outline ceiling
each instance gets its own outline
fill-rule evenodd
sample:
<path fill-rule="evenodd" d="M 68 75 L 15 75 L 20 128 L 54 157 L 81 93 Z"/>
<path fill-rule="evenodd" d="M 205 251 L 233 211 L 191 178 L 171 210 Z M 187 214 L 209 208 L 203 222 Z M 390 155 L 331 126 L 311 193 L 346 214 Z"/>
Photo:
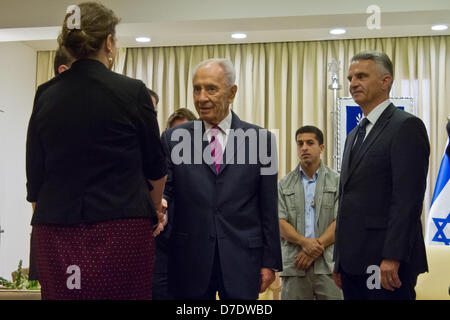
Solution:
<path fill-rule="evenodd" d="M 118 45 L 125 47 L 192 45 L 292 41 L 363 38 L 444 35 L 450 35 L 450 29 L 438 32 L 430 30 L 433 24 L 446 24 L 450 26 L 450 0 L 429 0 L 425 1 L 409 0 L 376 0 L 361 0 L 357 1 L 341 0 L 337 1 L 325 0 L 230 0 L 224 1 L 208 0 L 103 0 L 103 4 L 112 9 L 122 19 L 117 29 Z M 67 7 L 77 2 L 70 0 L 0 0 L 0 42 L 11 41 L 21 41 L 38 50 L 52 50 L 56 48 L 56 39 Z M 368 30 L 367 21 L 375 12 L 365 13 L 370 5 L 376 5 L 380 10 L 380 29 Z M 329 34 L 329 29 L 337 27 L 346 28 L 347 34 L 337 36 Z M 249 36 L 242 40 L 235 40 L 229 36 L 234 32 L 244 32 Z M 134 41 L 137 36 L 149 36 L 153 40 L 146 45 Z"/>

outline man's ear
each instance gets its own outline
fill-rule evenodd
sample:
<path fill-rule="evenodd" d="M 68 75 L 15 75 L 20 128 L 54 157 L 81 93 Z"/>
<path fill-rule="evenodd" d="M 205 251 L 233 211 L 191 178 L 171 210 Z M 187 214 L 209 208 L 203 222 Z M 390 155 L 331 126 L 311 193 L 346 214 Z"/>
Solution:
<path fill-rule="evenodd" d="M 228 102 L 231 104 L 234 100 L 237 90 L 237 85 L 233 85 L 230 89 L 230 94 Z"/>
<path fill-rule="evenodd" d="M 385 87 L 387 91 L 388 90 L 389 90 L 390 85 L 392 84 L 393 80 L 392 76 L 388 74 L 385 74 L 382 79 L 383 87 Z"/>
<path fill-rule="evenodd" d="M 68 70 L 70 68 L 66 65 L 63 64 L 59 66 L 58 69 L 58 74 L 64 73 L 63 72 Z"/>

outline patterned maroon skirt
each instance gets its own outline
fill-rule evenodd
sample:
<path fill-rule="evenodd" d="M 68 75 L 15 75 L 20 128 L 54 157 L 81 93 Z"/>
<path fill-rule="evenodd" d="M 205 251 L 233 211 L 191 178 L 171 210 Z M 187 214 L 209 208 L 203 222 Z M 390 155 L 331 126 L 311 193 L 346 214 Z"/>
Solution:
<path fill-rule="evenodd" d="M 41 285 L 43 299 L 97 300 L 104 299 L 122 300 L 127 299 L 152 299 L 152 278 L 154 254 L 154 239 L 152 235 L 152 224 L 150 219 L 123 219 L 88 225 L 66 226 L 59 226 L 43 225 L 33 226 L 34 245 L 38 278 Z"/>

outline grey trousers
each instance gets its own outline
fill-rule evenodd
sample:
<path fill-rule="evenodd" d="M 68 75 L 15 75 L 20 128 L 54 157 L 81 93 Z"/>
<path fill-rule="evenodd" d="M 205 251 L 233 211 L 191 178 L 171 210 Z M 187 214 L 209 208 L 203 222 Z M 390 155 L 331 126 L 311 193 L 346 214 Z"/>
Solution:
<path fill-rule="evenodd" d="M 281 300 L 342 300 L 343 296 L 342 292 L 336 285 L 330 274 L 314 274 L 313 268 L 309 268 L 306 272 L 305 276 L 281 276 L 282 283 L 281 294 Z"/>

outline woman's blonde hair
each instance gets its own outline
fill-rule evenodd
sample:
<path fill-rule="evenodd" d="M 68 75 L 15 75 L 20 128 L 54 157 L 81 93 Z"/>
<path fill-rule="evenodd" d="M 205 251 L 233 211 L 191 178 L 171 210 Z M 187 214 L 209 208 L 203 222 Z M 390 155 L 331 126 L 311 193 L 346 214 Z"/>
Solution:
<path fill-rule="evenodd" d="M 68 28 L 68 19 L 72 17 L 72 13 L 68 13 L 65 17 L 61 32 L 58 38 L 59 45 L 64 48 L 76 59 L 87 57 L 95 54 L 100 50 L 103 43 L 110 33 L 115 41 L 115 26 L 119 23 L 120 19 L 115 15 L 113 11 L 101 4 L 96 2 L 86 2 L 78 5 L 80 9 L 80 28 Z"/>
<path fill-rule="evenodd" d="M 176 121 L 184 120 L 189 121 L 197 119 L 193 112 L 186 108 L 180 108 L 170 115 L 168 119 L 166 128 L 168 129 L 171 128 Z"/>

